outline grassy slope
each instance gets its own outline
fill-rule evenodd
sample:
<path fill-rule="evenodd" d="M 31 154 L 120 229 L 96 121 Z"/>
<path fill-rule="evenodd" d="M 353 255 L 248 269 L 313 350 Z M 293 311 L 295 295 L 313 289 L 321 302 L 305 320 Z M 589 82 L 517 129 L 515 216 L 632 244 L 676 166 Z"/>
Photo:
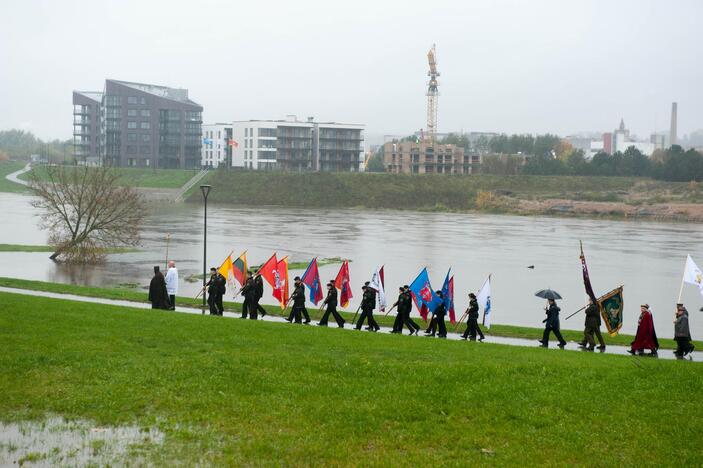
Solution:
<path fill-rule="evenodd" d="M 634 465 L 698 465 L 703 455 L 699 394 L 703 378 L 699 363 L 639 359 L 603 355 L 417 339 L 305 327 L 86 304 L 0 293 L 0 413 L 4 419 L 42 418 L 47 412 L 95 420 L 100 424 L 158 425 L 167 435 L 164 447 L 154 457 L 158 464 L 292 464 L 405 465 L 459 464 Z"/>
<path fill-rule="evenodd" d="M 602 192 L 627 190 L 644 179 L 612 177 L 528 176 L 510 176 L 478 175 L 469 177 L 430 174 L 418 176 L 392 174 L 348 173 L 297 173 L 253 171 L 249 172 L 228 172 L 218 171 L 208 175 L 208 181 L 214 187 L 210 196 L 213 201 L 253 205 L 276 205 L 326 207 L 353 207 L 419 209 L 441 208 L 459 210 L 474 209 L 477 192 L 481 190 L 506 190 L 521 198 L 573 198 L 588 199 L 588 194 L 597 191 L 593 196 L 602 196 Z M 648 180 L 648 189 L 676 186 Z"/>
<path fill-rule="evenodd" d="M 117 300 L 121 300 L 145 303 L 147 299 L 146 292 L 124 289 L 93 287 L 19 279 L 14 278 L 0 277 L 0 286 L 31 290 L 77 295 L 87 297 L 96 297 Z M 538 340 L 542 337 L 542 328 L 522 327 L 518 326 L 494 324 L 490 330 L 483 330 L 488 335 L 530 339 Z M 603 330 L 605 344 L 627 346 L 633 341 L 633 336 L 624 334 L 611 337 Z M 202 306 L 202 300 L 179 296 L 177 302 L 179 306 L 190 306 L 196 308 Z M 562 334 L 567 341 L 580 341 L 584 335 L 580 331 L 562 329 Z M 393 325 L 395 311 L 387 317 L 377 313 L 376 320 L 380 325 L 389 327 Z M 661 349 L 676 349 L 676 344 L 673 339 L 659 337 Z M 241 302 L 228 302 L 223 303 L 227 311 L 241 313 L 242 307 Z M 309 305 L 308 309 L 312 320 L 319 320 L 322 315 L 316 307 Z M 273 315 L 280 315 L 281 311 L 277 305 L 264 305 L 267 311 Z M 353 313 L 340 311 L 343 317 L 349 321 L 353 318 Z M 693 341 L 698 349 L 703 349 L 703 342 Z M 465 322 L 456 331 L 463 332 L 465 328 Z M 330 327 L 335 325 L 334 319 L 330 316 Z M 582 320 L 582 316 L 578 316 L 571 320 Z M 447 320 L 449 331 L 453 329 Z M 415 319 L 422 325 L 420 319 Z"/>
<path fill-rule="evenodd" d="M 121 180 L 124 185 L 148 188 L 180 188 L 199 171 L 175 169 L 160 169 L 156 170 L 152 169 L 126 168 L 118 168 L 114 170 L 119 172 L 121 176 Z M 44 177 L 41 167 L 32 170 L 37 172 L 41 177 Z M 20 177 L 27 181 L 30 176 L 28 172 Z"/>
<path fill-rule="evenodd" d="M 27 188 L 19 184 L 10 181 L 6 179 L 6 175 L 21 169 L 27 164 L 24 162 L 18 162 L 13 161 L 9 162 L 0 162 L 0 192 L 27 193 L 29 192 Z"/>

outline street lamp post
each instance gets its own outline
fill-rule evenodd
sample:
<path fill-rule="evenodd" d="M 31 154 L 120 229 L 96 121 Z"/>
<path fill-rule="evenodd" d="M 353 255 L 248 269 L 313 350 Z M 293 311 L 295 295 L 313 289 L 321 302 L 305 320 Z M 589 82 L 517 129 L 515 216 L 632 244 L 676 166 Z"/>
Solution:
<path fill-rule="evenodd" d="M 211 185 L 200 185 L 200 189 L 203 195 L 204 199 L 204 234 L 203 257 L 203 278 L 202 282 L 203 288 L 203 295 L 202 314 L 205 314 L 206 302 L 206 290 L 205 292 L 206 284 L 207 262 L 207 199 L 211 189 Z"/>

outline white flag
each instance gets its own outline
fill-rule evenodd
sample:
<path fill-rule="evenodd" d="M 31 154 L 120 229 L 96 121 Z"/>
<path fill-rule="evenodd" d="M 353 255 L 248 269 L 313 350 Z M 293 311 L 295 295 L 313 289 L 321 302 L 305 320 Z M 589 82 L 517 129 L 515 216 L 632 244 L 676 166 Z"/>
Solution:
<path fill-rule="evenodd" d="M 385 295 L 384 284 L 384 267 L 382 266 L 376 270 L 373 275 L 370 282 L 369 287 L 373 289 L 377 292 L 377 298 L 380 312 L 385 312 L 387 304 Z"/>
<path fill-rule="evenodd" d="M 703 273 L 699 267 L 694 262 L 690 255 L 688 255 L 683 279 L 685 283 L 693 284 L 697 286 L 702 296 L 703 294 Z"/>
<path fill-rule="evenodd" d="M 477 300 L 480 306 L 482 306 L 484 311 L 483 321 L 483 325 L 488 329 L 490 329 L 491 317 L 491 310 L 492 312 L 491 303 L 491 277 L 490 274 L 477 294 Z"/>

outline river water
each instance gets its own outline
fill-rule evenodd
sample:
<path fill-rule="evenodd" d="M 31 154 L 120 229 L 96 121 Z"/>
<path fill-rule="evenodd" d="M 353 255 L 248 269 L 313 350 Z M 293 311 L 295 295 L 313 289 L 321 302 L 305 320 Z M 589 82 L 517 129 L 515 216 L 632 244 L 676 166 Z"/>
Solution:
<path fill-rule="evenodd" d="M 210 204 L 208 208 L 208 265 L 217 266 L 231 250 L 237 255 L 246 248 L 250 265 L 264 262 L 275 250 L 279 256 L 289 255 L 291 261 L 309 261 L 312 256 L 349 258 L 355 297 L 348 309 L 355 310 L 361 295 L 360 287 L 380 264 L 384 264 L 389 301 L 393 302 L 398 285 L 410 283 L 423 267 L 427 266 L 434 288 L 439 289 L 450 266 L 455 276 L 457 314 L 468 305 L 466 294 L 480 288 L 488 274 L 492 274 L 493 323 L 540 327 L 544 315 L 544 301 L 533 296 L 536 290 L 551 287 L 565 298 L 560 302 L 563 328 L 582 329 L 582 314 L 566 321 L 562 318 L 581 307 L 585 300 L 579 257 L 579 240 L 583 241 L 594 288 L 598 295 L 624 284 L 625 311 L 623 332 L 634 333 L 641 303 L 650 303 L 659 337 L 673 337 L 673 313 L 687 253 L 703 264 L 703 225 L 695 224 L 599 220 L 499 215 L 379 211 L 234 207 Z M 203 206 L 190 204 L 153 205 L 144 225 L 140 252 L 110 255 L 105 265 L 90 267 L 69 267 L 51 262 L 47 253 L 0 253 L 0 276 L 100 286 L 112 286 L 129 283 L 147 286 L 153 265 L 164 265 L 166 253 L 166 234 L 170 234 L 169 257 L 177 262 L 181 278 L 179 295 L 195 295 L 199 284 L 182 281 L 186 276 L 202 272 Z M 0 244 L 46 244 L 46 233 L 38 228 L 39 214 L 30 204 L 30 196 L 0 193 L 0 211 L 4 225 L 0 231 Z M 693 339 L 703 336 L 703 299 L 694 286 L 685 285 L 683 299 L 690 313 Z M 319 268 L 323 283 L 336 275 L 339 264 Z"/>

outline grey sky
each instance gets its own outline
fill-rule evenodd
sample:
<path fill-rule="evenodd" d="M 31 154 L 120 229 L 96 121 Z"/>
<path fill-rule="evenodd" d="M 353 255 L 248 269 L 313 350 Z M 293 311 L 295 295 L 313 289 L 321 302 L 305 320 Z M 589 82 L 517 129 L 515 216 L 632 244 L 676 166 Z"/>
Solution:
<path fill-rule="evenodd" d="M 564 135 L 574 132 L 611 130 L 623 116 L 629 128 L 643 138 L 655 130 L 668 130 L 670 101 L 679 101 L 679 136 L 703 126 L 703 41 L 700 34 L 703 1 L 428 1 L 424 2 L 356 1 L 133 1 L 3 0 L 0 5 L 0 129 L 17 127 L 31 130 L 44 138 L 71 137 L 71 90 L 101 90 L 105 77 L 189 88 L 191 98 L 205 106 L 205 122 L 261 118 L 281 118 L 287 115 L 367 124 L 367 134 L 406 134 L 425 126 L 426 51 L 436 42 L 440 76 L 439 131 L 553 132 Z"/>

